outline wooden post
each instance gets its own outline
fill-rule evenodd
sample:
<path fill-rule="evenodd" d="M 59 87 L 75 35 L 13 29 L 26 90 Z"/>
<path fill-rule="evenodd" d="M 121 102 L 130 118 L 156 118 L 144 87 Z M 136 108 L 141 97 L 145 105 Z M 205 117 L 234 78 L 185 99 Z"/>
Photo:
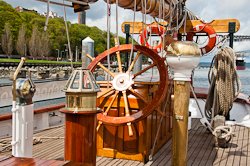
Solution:
<path fill-rule="evenodd" d="M 172 136 L 173 144 L 173 165 L 176 166 L 183 166 L 187 165 L 187 158 L 188 138 L 188 110 L 190 94 L 190 82 L 186 81 L 174 81 L 174 104 L 173 125 L 173 138 Z"/>
<path fill-rule="evenodd" d="M 83 112 L 73 113 L 73 111 L 64 110 L 60 111 L 66 114 L 65 129 L 65 142 L 64 159 L 76 162 L 81 163 L 84 165 L 91 166 L 95 166 L 96 164 L 96 117 L 97 111 Z"/>

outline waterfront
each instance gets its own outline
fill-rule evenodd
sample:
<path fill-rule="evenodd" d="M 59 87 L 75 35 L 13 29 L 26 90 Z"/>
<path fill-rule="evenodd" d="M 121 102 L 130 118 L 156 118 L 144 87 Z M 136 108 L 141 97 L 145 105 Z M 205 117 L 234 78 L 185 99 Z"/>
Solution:
<path fill-rule="evenodd" d="M 208 76 L 209 67 L 202 67 L 205 66 L 210 66 L 205 64 L 208 64 L 206 63 L 202 65 L 201 66 L 201 67 L 196 68 L 194 72 L 194 77 L 193 79 L 194 83 L 194 87 L 204 87 L 208 88 L 209 87 Z M 250 74 L 249 76 L 250 70 L 250 63 L 247 63 L 246 65 L 246 69 L 244 70 L 237 70 L 238 75 L 240 79 L 241 84 L 241 88 L 240 92 L 250 96 Z"/>
<path fill-rule="evenodd" d="M 195 88 L 196 87 L 203 87 L 208 88 L 209 86 L 208 79 L 208 75 L 209 67 L 206 66 L 210 66 L 206 63 L 205 64 L 201 64 L 201 67 L 196 68 L 194 73 L 194 77 L 193 79 Z M 247 63 L 247 67 L 246 70 L 238 70 L 237 72 L 239 76 L 241 83 L 241 90 L 240 92 L 245 94 L 250 95 L 250 74 L 249 76 L 250 68 L 250 63 Z M 39 101 L 34 102 L 34 105 L 35 109 L 43 107 L 48 105 L 55 104 L 63 103 L 65 101 L 65 97 L 61 98 L 62 97 L 54 99 Z M 1 107 L 0 110 L 0 114 L 4 114 L 12 112 L 11 111 L 11 106 L 7 106 L 5 107 Z M 9 84 L 11 83 L 8 79 L 4 78 L 6 79 L 0 79 L 0 86 L 3 84 Z M 38 80 L 34 82 L 39 82 Z M 3 93 L 1 92 L 0 92 L 1 95 Z"/>

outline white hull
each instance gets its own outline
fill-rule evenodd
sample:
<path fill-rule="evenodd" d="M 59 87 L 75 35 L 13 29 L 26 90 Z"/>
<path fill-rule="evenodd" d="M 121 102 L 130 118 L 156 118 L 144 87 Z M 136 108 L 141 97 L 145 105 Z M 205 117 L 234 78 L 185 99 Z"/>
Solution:
<path fill-rule="evenodd" d="M 250 127 L 250 106 L 248 103 L 238 102 L 234 102 L 233 107 L 230 112 L 230 119 L 235 121 L 231 122 L 237 124 L 239 125 L 242 125 L 248 127 Z M 191 117 L 194 118 L 203 118 L 197 105 L 195 99 L 191 98 L 193 99 L 190 99 L 189 109 L 191 112 Z M 201 110 L 203 113 L 204 116 L 205 100 L 206 99 L 198 99 L 198 102 L 200 106 Z"/>

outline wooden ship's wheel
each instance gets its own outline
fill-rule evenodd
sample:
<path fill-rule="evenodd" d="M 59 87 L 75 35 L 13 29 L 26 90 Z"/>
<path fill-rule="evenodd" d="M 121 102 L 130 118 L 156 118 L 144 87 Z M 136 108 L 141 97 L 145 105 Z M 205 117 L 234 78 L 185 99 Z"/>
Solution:
<path fill-rule="evenodd" d="M 95 59 L 90 57 L 92 60 L 88 67 L 92 72 L 96 71 L 98 67 L 104 70 L 110 77 L 110 81 L 98 81 L 96 82 L 102 85 L 105 85 L 106 88 L 101 88 L 102 90 L 98 95 L 97 99 L 98 101 L 98 107 L 102 109 L 103 113 L 98 114 L 97 118 L 99 122 L 97 129 L 101 124 L 116 125 L 128 125 L 129 131 L 129 136 L 133 135 L 131 123 L 137 122 L 145 118 L 150 115 L 163 100 L 167 91 L 168 79 L 167 67 L 164 62 L 164 58 L 162 58 L 156 53 L 152 50 L 144 46 L 127 44 L 125 45 L 120 45 L 107 50 L 96 57 Z M 148 99 L 147 94 L 142 94 L 138 87 L 145 85 L 146 84 L 157 85 L 154 89 L 155 94 L 151 100 Z M 106 59 L 109 54 L 110 58 L 117 60 L 118 71 L 114 72 L 110 70 L 101 63 Z M 145 68 L 140 70 L 135 73 L 132 72 L 137 60 L 141 57 L 142 55 L 142 59 L 147 62 L 151 62 L 151 64 L 148 64 Z M 135 56 L 127 70 L 123 69 L 123 57 L 131 53 L 131 49 Z M 124 113 L 115 114 L 121 116 L 115 116 L 109 112 L 111 111 L 109 110 L 118 109 L 124 106 Z M 136 108 L 134 106 L 134 102 L 138 102 L 140 106 Z M 151 71 L 155 73 L 155 77 L 151 74 L 145 74 Z"/>

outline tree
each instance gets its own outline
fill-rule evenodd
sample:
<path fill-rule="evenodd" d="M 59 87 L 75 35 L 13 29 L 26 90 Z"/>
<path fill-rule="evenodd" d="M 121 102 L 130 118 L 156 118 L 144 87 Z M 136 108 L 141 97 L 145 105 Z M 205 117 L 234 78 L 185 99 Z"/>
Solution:
<path fill-rule="evenodd" d="M 38 46 L 38 52 L 39 56 L 46 57 L 48 57 L 50 50 L 50 46 L 48 45 L 50 45 L 49 41 L 49 37 L 47 32 L 43 32 L 41 33 L 40 34 L 40 38 Z"/>
<path fill-rule="evenodd" d="M 39 32 L 37 26 L 34 26 L 33 28 L 31 37 L 29 41 L 29 52 L 30 56 L 34 57 L 33 58 L 37 56 L 38 54 L 38 50 L 37 46 L 39 45 L 39 35 L 40 37 Z"/>
<path fill-rule="evenodd" d="M 3 52 L 9 56 L 10 56 L 13 50 L 13 42 L 12 35 L 10 30 L 10 26 L 7 22 L 4 27 L 4 31 L 2 35 L 2 44 L 1 42 Z"/>
<path fill-rule="evenodd" d="M 1 41 L 1 37 L 4 32 L 4 27 L 7 22 L 10 25 L 13 43 L 17 43 L 20 29 L 23 23 L 25 26 L 25 31 L 27 50 L 31 56 L 46 56 L 47 53 L 38 53 L 38 48 L 37 50 L 39 38 L 36 34 L 32 38 L 33 30 L 34 26 L 36 26 L 36 32 L 43 30 L 46 17 L 42 16 L 35 12 L 26 11 L 20 12 L 16 11 L 13 7 L 4 1 L 0 0 L 0 43 Z M 96 27 L 89 27 L 85 25 L 73 24 L 69 23 L 69 30 L 71 46 L 72 51 L 75 51 L 76 46 L 81 47 L 81 41 L 88 36 L 92 38 L 95 42 L 95 53 L 98 54 L 106 50 L 107 44 L 107 32 L 103 31 Z M 55 50 L 61 50 L 65 49 L 63 45 L 67 43 L 64 20 L 61 18 L 51 18 L 49 22 L 47 31 L 50 41 L 44 43 L 49 43 L 49 49 L 43 49 L 43 51 L 50 51 L 51 56 L 57 57 L 57 54 L 52 54 L 58 51 Z M 110 47 L 114 46 L 113 34 L 111 34 Z M 15 53 L 21 54 L 17 47 L 13 47 Z M 121 44 L 125 42 L 124 37 L 120 42 Z"/>
<path fill-rule="evenodd" d="M 19 55 L 25 56 L 26 54 L 26 29 L 24 24 L 22 24 L 21 28 L 19 30 L 18 37 L 16 45 L 16 49 Z"/>

